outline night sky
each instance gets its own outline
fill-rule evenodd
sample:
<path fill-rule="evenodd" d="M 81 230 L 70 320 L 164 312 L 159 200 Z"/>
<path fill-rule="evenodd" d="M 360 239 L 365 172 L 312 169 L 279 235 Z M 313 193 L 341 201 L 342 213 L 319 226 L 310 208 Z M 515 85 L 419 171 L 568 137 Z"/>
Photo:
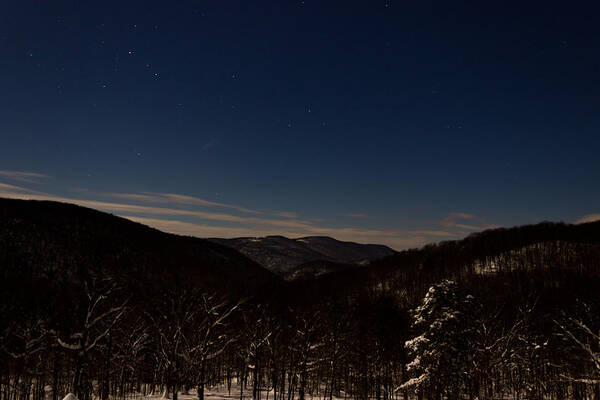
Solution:
<path fill-rule="evenodd" d="M 167 231 L 204 237 L 329 235 L 344 240 L 387 244 L 398 249 L 461 237 L 489 227 L 527 224 L 546 220 L 572 222 L 600 218 L 600 13 L 593 3 L 510 2 L 292 1 L 214 1 L 4 2 L 0 8 L 0 196 L 74 202 L 127 217 Z"/>

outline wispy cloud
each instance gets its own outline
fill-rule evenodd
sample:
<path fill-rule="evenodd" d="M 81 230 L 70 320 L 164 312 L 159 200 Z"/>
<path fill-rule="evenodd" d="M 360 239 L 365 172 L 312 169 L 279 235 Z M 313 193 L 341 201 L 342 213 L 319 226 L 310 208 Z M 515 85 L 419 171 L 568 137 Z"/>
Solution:
<path fill-rule="evenodd" d="M 35 191 L 30 189 L 18 186 L 8 184 L 0 183 L 0 195 L 3 193 L 28 194 L 27 193 L 32 194 L 39 193 Z"/>
<path fill-rule="evenodd" d="M 344 216 L 352 218 L 356 218 L 363 219 L 369 218 L 370 217 L 366 214 L 358 213 L 349 213 L 347 214 L 343 214 L 343 216 Z"/>
<path fill-rule="evenodd" d="M 598 221 L 600 220 L 600 213 L 597 214 L 588 214 L 581 217 L 577 220 L 576 219 L 575 224 L 579 224 Z"/>
<path fill-rule="evenodd" d="M 211 201 L 191 196 L 171 193 L 154 193 L 150 192 L 134 193 L 115 193 L 107 192 L 101 194 L 110 198 L 127 200 L 146 203 L 163 204 L 173 204 L 188 205 L 206 207 L 216 207 L 232 209 L 243 213 L 254 214 L 262 214 L 262 212 L 235 205 Z"/>
<path fill-rule="evenodd" d="M 455 213 L 450 213 L 440 221 L 440 226 L 447 228 L 455 228 L 467 231 L 478 231 L 497 227 L 496 225 L 488 224 L 481 218 L 473 214 L 466 213 L 460 212 Z"/>
<path fill-rule="evenodd" d="M 44 174 L 31 172 L 19 171 L 0 170 L 0 178 L 8 179 L 14 181 L 30 183 L 36 183 L 41 180 L 49 178 L 49 176 Z"/>
<path fill-rule="evenodd" d="M 282 211 L 273 211 L 272 214 L 279 217 L 293 219 L 298 218 L 298 214 L 294 212 Z"/>
<path fill-rule="evenodd" d="M 214 147 L 218 144 L 218 141 L 215 139 L 213 139 L 203 145 L 202 148 L 202 150 L 208 150 Z"/>

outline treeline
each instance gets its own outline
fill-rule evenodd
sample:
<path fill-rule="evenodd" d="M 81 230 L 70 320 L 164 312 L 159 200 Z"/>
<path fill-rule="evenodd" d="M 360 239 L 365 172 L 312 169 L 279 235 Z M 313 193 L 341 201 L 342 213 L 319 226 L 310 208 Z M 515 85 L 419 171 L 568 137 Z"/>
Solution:
<path fill-rule="evenodd" d="M 223 276 L 222 287 L 215 275 L 207 275 L 214 263 L 194 270 L 187 268 L 159 268 L 150 256 L 140 257 L 140 247 L 116 246 L 124 254 L 147 260 L 152 268 L 136 267 L 135 273 L 117 268 L 104 253 L 108 244 L 86 240 L 78 253 L 55 251 L 50 259 L 41 249 L 58 248 L 51 234 L 39 227 L 33 241 L 15 221 L 1 235 L 0 324 L 0 399 L 59 399 L 70 391 L 82 399 L 124 399 L 137 394 L 164 393 L 175 399 L 179 393 L 195 389 L 201 399 L 207 387 L 229 388 L 236 395 L 257 399 L 290 400 L 311 397 L 365 400 L 430 399 L 600 399 L 600 268 L 599 223 L 576 226 L 548 224 L 487 232 L 460 241 L 444 243 L 394 255 L 367 269 L 354 269 L 324 276 L 312 281 L 288 282 L 263 281 L 262 285 L 245 285 L 233 275 Z M 89 246 L 91 255 L 71 258 Z M 60 265 L 66 265 L 70 274 L 62 274 Z"/>

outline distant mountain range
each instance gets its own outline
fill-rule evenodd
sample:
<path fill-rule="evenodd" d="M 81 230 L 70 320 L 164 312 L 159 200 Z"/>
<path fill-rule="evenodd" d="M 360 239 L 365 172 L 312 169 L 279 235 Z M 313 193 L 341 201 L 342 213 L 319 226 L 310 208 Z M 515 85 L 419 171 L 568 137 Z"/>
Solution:
<path fill-rule="evenodd" d="M 233 248 L 250 258 L 275 274 L 291 279 L 302 276 L 306 278 L 314 274 L 316 276 L 329 272 L 361 265 L 367 265 L 374 260 L 397 253 L 385 245 L 368 244 L 340 241 L 330 237 L 318 236 L 311 236 L 293 239 L 282 236 L 268 236 L 266 237 L 249 237 L 230 239 L 211 238 L 210 241 Z"/>

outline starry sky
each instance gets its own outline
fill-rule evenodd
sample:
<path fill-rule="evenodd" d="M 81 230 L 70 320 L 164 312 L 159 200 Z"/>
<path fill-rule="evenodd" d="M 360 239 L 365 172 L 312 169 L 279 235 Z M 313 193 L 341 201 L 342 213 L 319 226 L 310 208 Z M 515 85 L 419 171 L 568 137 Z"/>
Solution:
<path fill-rule="evenodd" d="M 600 218 L 600 26 L 595 2 L 507 2 L 266 0 L 262 1 L 187 1 L 5 2 L 0 9 L 0 197 L 62 200 L 104 210 L 171 232 L 205 237 L 330 235 L 342 240 L 384 244 L 400 249 L 461 237 L 486 228 L 534 223 L 544 220 L 578 222 Z"/>

